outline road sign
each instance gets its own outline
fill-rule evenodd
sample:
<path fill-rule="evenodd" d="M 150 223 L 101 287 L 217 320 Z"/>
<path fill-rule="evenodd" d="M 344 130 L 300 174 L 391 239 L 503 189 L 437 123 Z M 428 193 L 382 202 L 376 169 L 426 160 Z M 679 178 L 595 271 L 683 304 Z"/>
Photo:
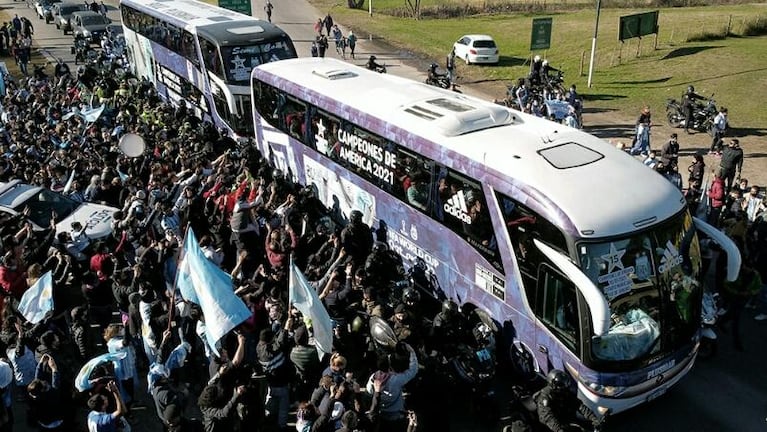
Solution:
<path fill-rule="evenodd" d="M 252 15 L 251 4 L 251 0 L 219 0 L 219 7 L 225 8 L 230 10 L 244 14 L 250 16 Z"/>
<path fill-rule="evenodd" d="M 535 18 L 532 23 L 531 42 L 530 51 L 541 50 L 545 50 L 550 48 L 552 25 L 553 18 Z"/>
<path fill-rule="evenodd" d="M 657 34 L 658 30 L 658 19 L 659 11 L 655 11 L 630 15 L 620 17 L 619 34 L 619 40 L 622 41 L 651 34 Z"/>

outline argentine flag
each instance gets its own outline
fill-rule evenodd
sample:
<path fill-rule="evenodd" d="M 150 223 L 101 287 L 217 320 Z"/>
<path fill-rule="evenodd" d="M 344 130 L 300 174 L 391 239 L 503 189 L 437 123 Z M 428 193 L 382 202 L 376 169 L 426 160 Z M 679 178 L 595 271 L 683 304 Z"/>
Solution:
<path fill-rule="evenodd" d="M 178 266 L 176 284 L 183 298 L 201 307 L 205 320 L 206 338 L 216 356 L 220 355 L 215 348 L 216 342 L 239 324 L 250 318 L 251 312 L 240 298 L 234 294 L 231 277 L 214 263 L 205 257 L 191 228 L 189 228 L 184 242 L 183 253 Z"/>
<path fill-rule="evenodd" d="M 311 327 L 314 336 L 316 349 L 321 360 L 325 353 L 331 353 L 333 337 L 332 322 L 327 311 L 318 296 L 317 292 L 311 287 L 303 274 L 293 262 L 291 257 L 290 267 L 289 290 L 289 302 L 295 306 L 303 315 L 307 323 L 307 327 Z"/>
<path fill-rule="evenodd" d="M 48 312 L 52 311 L 54 307 L 52 294 L 53 288 L 52 273 L 49 271 L 38 279 L 36 283 L 25 292 L 22 297 L 18 308 L 19 312 L 32 324 L 36 324 L 43 320 L 43 319 Z"/>

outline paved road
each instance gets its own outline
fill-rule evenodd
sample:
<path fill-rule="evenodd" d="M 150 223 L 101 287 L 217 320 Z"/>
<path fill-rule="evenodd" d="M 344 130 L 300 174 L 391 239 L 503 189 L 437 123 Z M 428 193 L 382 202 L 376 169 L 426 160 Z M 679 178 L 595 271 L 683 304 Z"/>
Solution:
<path fill-rule="evenodd" d="M 729 333 L 721 335 L 720 351 L 714 359 L 698 363 L 689 376 L 668 394 L 647 405 L 611 419 L 606 430 L 623 432 L 638 431 L 721 431 L 754 432 L 767 430 L 765 419 L 767 411 L 767 369 L 765 362 L 767 351 L 767 322 L 757 323 L 752 320 L 753 313 L 747 312 L 743 318 L 743 331 L 746 348 L 745 352 L 733 351 Z M 324 16 L 327 11 L 319 11 L 303 0 L 281 0 L 275 3 L 273 20 L 287 31 L 295 41 L 301 56 L 307 56 L 313 35 L 313 23 L 319 16 Z M 47 25 L 35 17 L 32 9 L 27 9 L 24 3 L 0 0 L 0 6 L 8 13 L 29 16 L 35 27 L 35 42 L 50 55 L 73 61 L 69 49 L 72 39 L 70 35 L 64 36 L 52 24 Z M 391 73 L 421 80 L 424 74 L 419 71 L 420 61 L 380 43 L 361 39 L 358 45 L 358 59 L 354 63 L 363 64 L 371 53 L 387 64 Z M 149 409 L 137 412 L 139 423 L 133 430 L 151 432 L 161 430 Z M 455 430 L 468 431 L 481 430 L 469 419 L 455 413 Z M 466 86 L 463 91 L 488 99 L 492 97 Z M 116 21 L 120 21 L 113 1 L 106 3 L 111 5 L 109 16 Z M 254 0 L 253 11 L 263 14 L 259 0 Z M 328 56 L 337 56 L 331 44 Z M 17 421 L 17 430 L 27 430 L 20 425 L 24 421 Z M 17 412 L 17 418 L 22 419 L 22 412 Z"/>

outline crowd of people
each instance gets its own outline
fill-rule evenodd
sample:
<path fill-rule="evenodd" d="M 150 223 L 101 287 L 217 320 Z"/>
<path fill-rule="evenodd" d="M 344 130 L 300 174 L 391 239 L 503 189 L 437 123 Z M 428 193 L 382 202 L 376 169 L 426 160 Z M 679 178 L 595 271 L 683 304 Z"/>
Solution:
<path fill-rule="evenodd" d="M 50 225 L 36 232 L 28 222 L 28 208 L 16 216 L 4 215 L 1 234 L 0 295 L 3 302 L 0 359 L 0 391 L 6 397 L 0 407 L 0 430 L 11 430 L 13 405 L 26 404 L 29 424 L 40 430 L 78 431 L 76 425 L 86 423 L 89 431 L 128 430 L 135 406 L 147 404 L 168 431 L 284 430 L 293 411 L 300 431 L 414 431 L 419 420 L 404 408 L 403 386 L 415 377 L 423 351 L 421 342 L 433 335 L 414 315 L 413 289 L 391 302 L 390 281 L 404 274 L 391 271 L 402 264 L 355 211 L 343 222 L 330 220 L 328 210 L 314 197 L 313 190 L 292 183 L 250 144 L 240 145 L 210 124 L 199 120 L 183 105 L 174 107 L 162 101 L 148 82 L 125 76 L 122 80 L 80 67 L 72 77 L 63 67 L 51 79 L 7 79 L 7 92 L 2 104 L 0 182 L 17 179 L 61 194 L 76 202 L 107 204 L 118 209 L 111 216 L 111 236 L 90 240 L 78 223 L 62 231 L 56 213 L 49 215 Z M 217 342 L 205 339 L 206 318 L 200 308 L 176 294 L 174 273 L 186 229 L 193 230 L 206 257 L 231 274 L 233 289 L 251 312 L 251 317 Z M 321 359 L 313 345 L 313 327 L 287 301 L 290 257 L 315 285 L 335 324 L 334 352 Z M 35 324 L 18 311 L 22 294 L 51 272 L 54 308 Z M 404 342 L 385 355 L 372 348 L 361 330 L 360 317 L 376 316 L 387 320 Z M 121 152 L 119 142 L 126 132 L 141 135 L 147 147 L 143 155 L 132 159 Z M 83 115 L 88 103 L 107 107 L 99 119 L 91 122 Z M 75 414 L 85 406 L 89 411 L 86 420 Z"/>

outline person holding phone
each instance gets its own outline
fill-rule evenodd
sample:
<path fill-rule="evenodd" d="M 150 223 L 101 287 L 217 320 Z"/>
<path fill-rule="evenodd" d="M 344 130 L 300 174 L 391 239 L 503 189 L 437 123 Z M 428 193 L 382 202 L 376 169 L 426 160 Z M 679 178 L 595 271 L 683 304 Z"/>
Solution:
<path fill-rule="evenodd" d="M 121 418 L 128 413 L 115 381 L 110 381 L 106 387 L 114 398 L 116 403 L 116 410 L 111 413 L 106 412 L 109 402 L 106 396 L 99 394 L 92 396 L 88 401 L 88 406 L 90 410 L 87 419 L 88 432 L 116 432 L 121 424 Z"/>

